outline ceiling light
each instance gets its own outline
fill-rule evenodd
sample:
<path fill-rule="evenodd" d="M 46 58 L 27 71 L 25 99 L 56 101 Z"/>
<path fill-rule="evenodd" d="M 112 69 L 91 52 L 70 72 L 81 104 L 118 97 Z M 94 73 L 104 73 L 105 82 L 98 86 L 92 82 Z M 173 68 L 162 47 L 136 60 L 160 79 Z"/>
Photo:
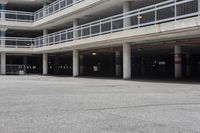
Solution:
<path fill-rule="evenodd" d="M 93 52 L 92 55 L 95 56 L 98 54 L 95 52 Z"/>

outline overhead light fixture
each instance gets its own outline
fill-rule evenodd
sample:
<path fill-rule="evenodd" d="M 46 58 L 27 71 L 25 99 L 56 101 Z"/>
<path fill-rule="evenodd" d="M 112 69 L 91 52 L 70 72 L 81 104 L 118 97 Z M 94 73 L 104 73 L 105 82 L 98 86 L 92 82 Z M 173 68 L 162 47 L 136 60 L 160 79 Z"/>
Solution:
<path fill-rule="evenodd" d="M 98 54 L 95 52 L 93 52 L 92 55 L 95 56 Z"/>

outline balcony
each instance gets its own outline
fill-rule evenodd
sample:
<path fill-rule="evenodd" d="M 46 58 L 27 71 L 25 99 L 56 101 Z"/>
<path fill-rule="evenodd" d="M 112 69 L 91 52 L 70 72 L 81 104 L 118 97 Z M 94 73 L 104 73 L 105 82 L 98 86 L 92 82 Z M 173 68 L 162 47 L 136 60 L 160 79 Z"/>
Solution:
<path fill-rule="evenodd" d="M 90 38 L 95 36 L 99 36 L 116 32 L 138 28 L 147 26 L 154 25 L 167 22 L 180 20 L 181 19 L 197 16 L 200 14 L 198 4 L 199 0 L 168 0 L 168 1 L 157 4 L 136 10 L 131 11 L 123 14 L 121 14 L 107 18 L 79 26 L 74 28 L 64 30 L 54 33 L 48 35 L 44 37 L 39 37 L 35 39 L 35 45 L 36 47 L 40 47 L 57 44 L 81 39 Z M 127 21 L 125 20 L 130 20 L 130 25 L 126 26 L 124 26 L 124 21 Z M 44 40 L 46 40 L 45 42 L 44 44 Z"/>
<path fill-rule="evenodd" d="M 0 37 L 0 45 L 1 47 L 10 48 L 35 48 L 35 39 L 33 38 L 29 38 L 13 37 Z"/>
<path fill-rule="evenodd" d="M 1 38 L 1 43 L 2 42 L 6 44 L 4 45 L 1 44 L 2 47 L 19 47 L 36 48 L 48 46 L 72 41 L 79 40 L 87 38 L 91 38 L 96 36 L 100 36 L 117 32 L 128 30 L 155 25 L 163 23 L 175 21 L 192 17 L 199 16 L 200 14 L 200 8 L 199 4 L 200 0 L 169 0 L 164 2 L 150 6 L 128 12 L 93 22 L 87 24 L 81 25 L 77 27 L 64 30 L 43 36 L 35 38 L 24 38 L 26 39 L 20 38 L 21 39 L 15 38 Z M 130 25 L 124 25 L 125 21 L 128 21 L 126 20 L 130 21 Z"/>
<path fill-rule="evenodd" d="M 42 19 L 58 12 L 70 7 L 79 3 L 85 0 L 75 0 L 77 1 L 69 0 L 58 0 L 54 2 L 46 6 L 46 7 L 39 10 L 35 12 L 28 12 L 18 11 L 4 10 L 0 10 L 0 20 L 10 21 L 23 22 L 28 22 L 32 23 Z"/>
<path fill-rule="evenodd" d="M 77 4 L 85 0 L 74 0 L 76 1 L 72 0 L 58 0 L 54 2 L 39 10 L 34 13 L 34 21 L 37 21 L 44 18 L 45 17 L 49 16 L 58 12 L 65 9 Z"/>
<path fill-rule="evenodd" d="M 34 19 L 34 14 L 30 12 L 15 11 L 7 10 L 0 10 L 0 20 L 6 21 L 10 21 L 23 22 L 27 22 L 32 23 Z"/>

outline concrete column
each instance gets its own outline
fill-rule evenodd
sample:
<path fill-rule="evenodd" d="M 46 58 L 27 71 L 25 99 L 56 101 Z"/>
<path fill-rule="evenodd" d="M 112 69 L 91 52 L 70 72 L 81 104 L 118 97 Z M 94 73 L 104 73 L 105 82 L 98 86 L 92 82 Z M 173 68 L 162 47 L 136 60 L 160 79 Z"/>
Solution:
<path fill-rule="evenodd" d="M 181 46 L 176 45 L 174 49 L 175 55 L 174 59 L 175 57 L 175 78 L 178 79 L 182 78 L 182 53 Z"/>
<path fill-rule="evenodd" d="M 78 37 L 78 30 L 77 32 L 76 28 L 78 25 L 78 19 L 74 19 L 73 22 L 73 29 L 74 27 L 73 36 L 73 37 L 75 41 Z"/>
<path fill-rule="evenodd" d="M 73 3 L 76 3 L 77 1 L 78 0 L 73 0 Z"/>
<path fill-rule="evenodd" d="M 123 78 L 126 79 L 131 79 L 131 47 L 129 43 L 124 43 L 123 46 Z"/>
<path fill-rule="evenodd" d="M 121 61 L 121 52 L 120 51 L 116 51 L 115 53 L 116 57 L 116 77 L 120 77 L 122 73 L 121 68 L 122 70 Z"/>
<path fill-rule="evenodd" d="M 43 3 L 43 16 L 44 18 L 47 14 L 47 9 L 46 11 L 47 3 Z"/>
<path fill-rule="evenodd" d="M 48 73 L 48 54 L 47 53 L 43 53 L 43 75 L 47 75 Z"/>
<path fill-rule="evenodd" d="M 5 75 L 6 73 L 6 54 L 5 53 L 1 53 L 1 75 Z"/>
<path fill-rule="evenodd" d="M 4 2 L 0 2 L 0 7 L 2 11 L 5 10 L 6 10 L 6 3 Z M 5 20 L 6 17 L 5 12 L 1 12 L 1 20 Z"/>
<path fill-rule="evenodd" d="M 5 36 L 6 38 L 6 30 L 1 29 L 0 34 L 1 40 L 0 38 L 0 43 L 1 47 L 5 47 L 6 43 Z"/>
<path fill-rule="evenodd" d="M 198 0 L 198 10 L 200 13 L 200 0 Z"/>
<path fill-rule="evenodd" d="M 47 34 L 48 36 L 48 30 L 47 29 L 43 29 L 43 45 L 47 45 L 48 41 Z"/>
<path fill-rule="evenodd" d="M 26 75 L 27 71 L 27 56 L 23 56 L 23 64 L 25 67 L 24 71 Z"/>
<path fill-rule="evenodd" d="M 84 73 L 84 56 L 82 55 L 80 55 L 80 75 L 83 75 Z"/>
<path fill-rule="evenodd" d="M 190 55 L 188 54 L 186 54 L 186 76 L 188 76 L 189 77 L 191 72 L 190 67 Z"/>
<path fill-rule="evenodd" d="M 73 50 L 73 77 L 75 77 L 79 76 L 79 51 L 77 50 Z"/>
<path fill-rule="evenodd" d="M 125 1 L 123 4 L 123 13 L 129 12 L 131 10 L 130 6 L 131 8 L 131 2 L 129 1 Z M 124 18 L 123 23 L 123 27 L 125 28 L 131 26 L 131 19 L 129 16 L 128 18 Z M 124 17 L 126 16 L 125 14 Z"/>

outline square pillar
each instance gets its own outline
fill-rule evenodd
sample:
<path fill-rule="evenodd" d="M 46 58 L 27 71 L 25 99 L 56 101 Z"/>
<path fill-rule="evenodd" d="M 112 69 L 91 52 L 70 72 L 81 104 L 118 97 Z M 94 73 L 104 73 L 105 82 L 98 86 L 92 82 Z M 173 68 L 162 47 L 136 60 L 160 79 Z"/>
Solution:
<path fill-rule="evenodd" d="M 1 53 L 1 75 L 5 75 L 6 73 L 6 54 L 5 53 Z"/>
<path fill-rule="evenodd" d="M 48 45 L 48 35 L 47 37 L 48 33 L 48 30 L 47 29 L 43 29 L 43 44 L 44 46 Z"/>
<path fill-rule="evenodd" d="M 43 75 L 47 75 L 48 73 L 48 54 L 47 53 L 43 53 Z"/>
<path fill-rule="evenodd" d="M 73 40 L 77 40 L 78 38 L 78 33 L 77 29 L 78 23 L 78 19 L 74 19 L 73 22 Z"/>
<path fill-rule="evenodd" d="M 73 4 L 76 4 L 78 0 L 73 0 Z"/>
<path fill-rule="evenodd" d="M 174 59 L 175 63 L 174 61 L 175 65 L 174 67 L 175 71 L 174 69 L 175 79 L 181 79 L 182 77 L 182 51 L 181 46 L 176 45 L 174 48 L 174 53 L 175 51 L 174 55 Z"/>
<path fill-rule="evenodd" d="M 5 20 L 6 19 L 6 15 L 4 11 L 6 10 L 6 6 L 7 2 L 0 2 L 0 6 L 1 14 L 1 20 Z"/>
<path fill-rule="evenodd" d="M 0 45 L 1 47 L 5 47 L 6 43 L 6 38 L 5 40 L 6 34 L 6 30 L 8 29 L 0 29 Z"/>
<path fill-rule="evenodd" d="M 79 76 L 79 51 L 77 50 L 73 50 L 73 77 L 75 77 Z"/>
<path fill-rule="evenodd" d="M 131 79 L 131 45 L 128 43 L 124 43 L 123 46 L 123 79 Z"/>
<path fill-rule="evenodd" d="M 200 0 L 198 0 L 198 6 L 199 16 L 200 14 Z"/>
<path fill-rule="evenodd" d="M 131 2 L 129 1 L 125 1 L 123 4 L 123 13 L 129 12 L 131 9 Z M 126 17 L 126 13 L 124 16 L 125 17 L 123 21 L 123 27 L 125 28 L 131 26 L 131 17 Z"/>
<path fill-rule="evenodd" d="M 43 17 L 47 16 L 47 11 L 46 6 L 47 8 L 47 3 L 44 3 L 43 6 Z"/>

